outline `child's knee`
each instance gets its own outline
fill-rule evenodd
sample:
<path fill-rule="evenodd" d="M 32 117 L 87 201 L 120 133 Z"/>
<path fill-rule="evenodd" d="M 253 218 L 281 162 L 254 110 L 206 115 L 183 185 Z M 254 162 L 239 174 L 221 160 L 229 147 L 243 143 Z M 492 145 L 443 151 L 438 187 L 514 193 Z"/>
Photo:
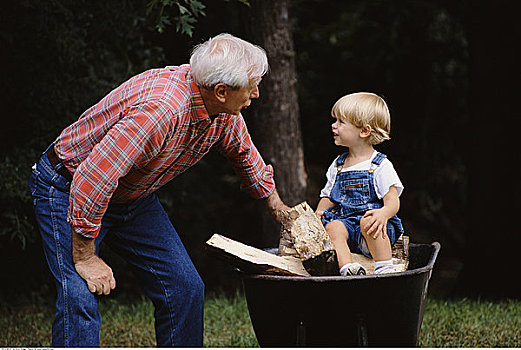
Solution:
<path fill-rule="evenodd" d="M 368 235 L 368 231 L 367 226 L 370 222 L 370 218 L 364 217 L 363 216 L 360 220 L 360 230 L 362 234 L 363 237 L 370 237 L 370 235 Z"/>
<path fill-rule="evenodd" d="M 347 239 L 347 235 L 348 235 L 347 231 L 343 223 L 337 220 L 335 220 L 326 225 L 325 229 L 331 240 L 342 239 Z"/>

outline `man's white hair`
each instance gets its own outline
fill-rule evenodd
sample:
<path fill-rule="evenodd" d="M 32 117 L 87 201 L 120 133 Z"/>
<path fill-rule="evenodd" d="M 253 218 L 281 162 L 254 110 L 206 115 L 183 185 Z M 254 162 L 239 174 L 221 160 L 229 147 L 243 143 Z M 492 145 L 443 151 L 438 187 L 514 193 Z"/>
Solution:
<path fill-rule="evenodd" d="M 224 33 L 211 38 L 205 42 L 194 47 L 190 60 L 191 69 L 191 75 L 198 86 L 205 88 L 211 88 L 219 83 L 223 83 L 235 88 L 248 87 L 250 78 L 262 77 L 267 72 L 269 67 L 265 50 L 260 47 L 229 34 Z"/>

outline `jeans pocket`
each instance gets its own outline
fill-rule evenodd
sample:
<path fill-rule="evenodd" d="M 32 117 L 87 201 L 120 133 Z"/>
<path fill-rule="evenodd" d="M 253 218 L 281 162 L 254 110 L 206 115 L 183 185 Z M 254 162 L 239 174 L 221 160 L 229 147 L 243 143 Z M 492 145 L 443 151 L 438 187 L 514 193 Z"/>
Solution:
<path fill-rule="evenodd" d="M 370 184 L 368 179 L 347 179 L 340 182 L 340 193 L 342 197 L 342 202 L 347 203 L 353 205 L 357 205 L 364 204 L 368 202 L 370 198 Z"/>
<path fill-rule="evenodd" d="M 39 181 L 40 171 L 36 168 L 36 164 L 32 167 L 32 171 L 31 175 L 29 179 L 29 187 L 31 192 L 31 196 L 33 200 L 33 205 L 35 205 L 35 197 L 38 189 L 37 182 Z"/>

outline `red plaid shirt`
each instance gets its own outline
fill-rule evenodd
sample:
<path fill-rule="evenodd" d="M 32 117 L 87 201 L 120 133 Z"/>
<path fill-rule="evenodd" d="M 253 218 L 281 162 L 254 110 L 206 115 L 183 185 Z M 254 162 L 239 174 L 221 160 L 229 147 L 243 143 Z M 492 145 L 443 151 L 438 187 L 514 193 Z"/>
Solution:
<path fill-rule="evenodd" d="M 94 237 L 98 235 L 102 218 L 109 203 L 130 203 L 153 192 L 200 160 L 215 145 L 234 167 L 241 180 L 241 186 L 255 198 L 266 198 L 274 190 L 273 171 L 271 165 L 266 165 L 252 142 L 242 115 L 219 114 L 213 123 L 209 117 L 199 89 L 190 76 L 189 65 L 150 70 L 133 77 L 111 92 L 98 103 L 83 113 L 79 120 L 66 128 L 56 140 L 56 152 L 68 170 L 74 174 L 71 186 L 68 219 L 76 232 L 88 237 Z"/>

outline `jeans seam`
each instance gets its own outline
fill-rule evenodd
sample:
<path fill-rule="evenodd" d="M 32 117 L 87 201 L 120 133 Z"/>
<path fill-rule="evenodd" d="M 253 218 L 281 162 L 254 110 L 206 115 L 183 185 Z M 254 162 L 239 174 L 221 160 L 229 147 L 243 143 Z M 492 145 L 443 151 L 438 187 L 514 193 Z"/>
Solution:
<path fill-rule="evenodd" d="M 168 310 L 169 318 L 169 322 L 171 330 L 169 338 L 170 338 L 170 344 L 175 345 L 173 342 L 173 335 L 175 330 L 173 312 L 168 291 L 163 282 L 163 279 L 156 273 L 155 269 L 147 264 L 136 251 L 134 247 L 130 247 L 130 249 L 137 259 L 141 261 L 141 265 L 146 267 L 157 279 L 162 288 Z"/>
<path fill-rule="evenodd" d="M 56 222 L 55 209 L 53 195 L 54 187 L 50 185 L 49 196 L 49 203 L 51 210 L 51 218 L 53 230 L 54 241 L 56 252 L 56 256 L 61 280 L 63 295 L 63 301 L 64 308 L 63 312 L 64 316 L 64 346 L 69 347 L 69 317 L 70 319 L 69 311 L 68 292 L 67 285 L 67 281 L 65 275 L 63 264 L 63 258 L 59 242 L 59 230 L 58 226 Z"/>

